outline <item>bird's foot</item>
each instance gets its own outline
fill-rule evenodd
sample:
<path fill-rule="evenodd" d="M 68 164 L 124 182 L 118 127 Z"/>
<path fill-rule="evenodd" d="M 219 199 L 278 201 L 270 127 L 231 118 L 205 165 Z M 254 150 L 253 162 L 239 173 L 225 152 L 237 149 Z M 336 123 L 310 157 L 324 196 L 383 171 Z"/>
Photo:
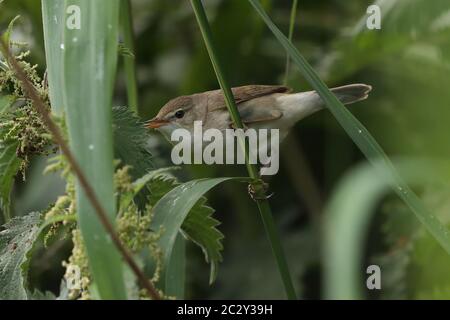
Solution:
<path fill-rule="evenodd" d="M 274 194 L 273 192 L 266 194 L 269 189 L 269 184 L 261 180 L 259 180 L 259 181 L 253 184 L 249 184 L 248 187 L 248 192 L 251 198 L 255 201 L 266 200 L 271 198 Z M 262 187 L 262 192 L 258 192 L 255 190 L 255 186 L 257 187 L 258 185 Z"/>

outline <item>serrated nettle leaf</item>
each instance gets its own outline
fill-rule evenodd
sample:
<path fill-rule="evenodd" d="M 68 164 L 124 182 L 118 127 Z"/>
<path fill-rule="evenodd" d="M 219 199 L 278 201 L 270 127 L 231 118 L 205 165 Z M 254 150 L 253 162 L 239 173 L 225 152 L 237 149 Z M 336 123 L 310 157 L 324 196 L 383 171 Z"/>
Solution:
<path fill-rule="evenodd" d="M 41 222 L 41 217 L 39 213 L 32 213 L 26 216 L 13 218 L 12 220 L 3 226 L 4 230 L 0 232 L 0 300 L 18 299 L 23 300 L 27 299 L 27 292 L 25 288 L 25 284 L 28 267 L 28 256 L 38 235 L 40 230 L 39 226 Z"/>
<path fill-rule="evenodd" d="M 201 197 L 189 212 L 181 227 L 182 234 L 198 245 L 202 250 L 205 256 L 206 261 L 211 264 L 211 280 L 215 279 L 217 272 L 218 263 L 222 261 L 222 257 L 220 253 L 223 248 L 221 241 L 224 237 L 222 233 L 216 228 L 220 223 L 212 217 L 215 210 L 206 205 L 206 197 Z M 135 194 L 146 185 L 151 190 L 149 198 L 149 204 L 154 206 L 168 193 L 180 184 L 174 176 L 169 172 L 179 168 L 176 167 L 172 168 L 166 168 L 153 171 L 133 183 L 134 189 L 133 194 Z M 131 194 L 121 198 L 121 207 L 124 208 L 132 201 L 133 196 Z M 182 261 L 181 257 L 177 254 L 178 257 L 171 256 L 169 260 L 173 260 Z M 173 294 L 178 297 L 181 290 Z M 180 253 L 182 245 L 180 242 Z M 172 274 L 170 278 L 174 278 Z"/>
<path fill-rule="evenodd" d="M 191 181 L 176 187 L 162 197 L 155 205 L 153 209 L 154 215 L 152 223 L 152 228 L 157 231 L 162 227 L 164 231 L 159 241 L 159 244 L 164 253 L 164 262 L 166 267 L 168 262 L 169 264 L 176 239 L 188 215 L 200 200 L 200 208 L 204 202 L 203 198 L 204 194 L 214 187 L 223 182 L 234 179 L 232 178 L 218 178 L 214 179 L 204 179 Z M 214 220 L 208 220 L 204 215 L 208 218 L 211 213 L 210 209 L 203 209 L 193 216 L 188 231 L 194 231 L 190 228 L 198 227 L 198 222 L 201 221 L 209 222 L 211 230 L 203 233 L 201 229 L 196 229 L 192 237 L 200 241 L 200 236 L 211 235 L 218 238 L 208 239 L 202 239 L 202 244 L 206 244 L 205 240 L 210 241 L 201 249 L 208 250 L 212 250 L 212 252 L 208 251 L 207 258 L 211 264 L 210 282 L 213 282 L 216 276 L 218 260 L 212 260 L 213 258 L 221 260 L 220 251 L 222 247 L 219 240 L 224 236 L 218 231 L 213 231 L 216 224 Z M 171 182 L 166 180 L 166 186 Z"/>
<path fill-rule="evenodd" d="M 221 241 L 224 237 L 222 233 L 216 228 L 221 223 L 211 216 L 215 213 L 214 209 L 206 205 L 206 197 L 201 197 L 189 212 L 186 218 L 183 222 L 181 228 L 182 233 L 201 248 L 205 256 L 206 261 L 211 264 L 211 271 L 210 280 L 211 282 L 216 278 L 218 265 L 222 260 L 221 252 L 223 248 Z M 152 180 L 148 183 L 151 193 L 149 203 L 153 206 L 170 191 L 181 184 L 176 179 L 176 178 L 166 172 L 164 172 Z"/>
<path fill-rule="evenodd" d="M 147 174 L 154 166 L 151 160 L 151 154 L 149 149 L 148 142 L 151 138 L 149 131 L 145 127 L 143 122 L 131 111 L 127 107 L 119 106 L 113 108 L 113 117 L 114 137 L 115 151 L 116 157 L 122 160 L 123 164 L 129 165 L 132 167 L 131 172 L 133 179 L 137 179 Z"/>
<path fill-rule="evenodd" d="M 164 172 L 154 177 L 147 184 L 151 191 L 149 199 L 149 205 L 153 206 L 166 194 L 180 184 L 176 178 L 168 172 Z"/>
<path fill-rule="evenodd" d="M 124 209 L 128 207 L 135 197 L 147 186 L 149 186 L 150 182 L 156 178 L 158 178 L 176 168 L 163 168 L 161 169 L 153 170 L 142 177 L 138 179 L 132 183 L 132 190 L 126 193 L 120 194 L 120 209 Z M 171 189 L 165 189 L 167 193 Z"/>
<path fill-rule="evenodd" d="M 127 165 L 131 167 L 130 173 L 132 178 L 136 180 L 147 174 L 154 166 L 151 159 L 152 157 L 150 152 L 148 143 L 151 138 L 149 132 L 144 126 L 141 120 L 127 107 L 120 106 L 113 108 L 113 128 L 114 146 L 115 158 L 121 160 L 122 165 Z M 144 189 L 138 194 L 134 194 L 135 200 L 141 209 L 145 206 L 146 199 L 148 195 L 148 191 Z"/>
<path fill-rule="evenodd" d="M 141 120 L 127 107 L 119 106 L 113 108 L 113 126 L 114 146 L 115 158 L 120 159 L 123 165 L 127 165 L 131 167 L 130 174 L 133 179 L 139 179 L 148 173 L 154 166 L 152 162 L 152 156 L 149 149 L 149 141 L 151 137 Z M 135 200 L 140 208 L 144 207 L 149 192 L 145 189 L 138 193 L 134 193 Z"/>
<path fill-rule="evenodd" d="M 17 157 L 17 152 L 18 142 L 6 142 L 0 141 L 0 202 L 1 208 L 6 222 L 10 217 L 10 201 L 11 193 L 14 183 L 15 178 L 21 166 L 22 160 Z"/>
<path fill-rule="evenodd" d="M 182 230 L 186 237 L 201 247 L 205 256 L 206 261 L 211 264 L 210 283 L 211 283 L 215 280 L 217 275 L 218 265 L 222 260 L 221 252 L 223 248 L 222 240 L 224 236 L 216 227 L 220 225 L 220 222 L 212 217 L 214 211 L 211 207 L 204 205 L 206 198 L 201 198 L 199 202 L 193 207 L 182 225 Z"/>

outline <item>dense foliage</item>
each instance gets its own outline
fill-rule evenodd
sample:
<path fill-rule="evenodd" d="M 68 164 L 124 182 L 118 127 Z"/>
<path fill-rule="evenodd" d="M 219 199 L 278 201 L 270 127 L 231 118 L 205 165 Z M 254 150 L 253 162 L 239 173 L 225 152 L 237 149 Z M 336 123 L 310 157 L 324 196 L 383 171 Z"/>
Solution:
<path fill-rule="evenodd" d="M 299 298 L 329 297 L 328 277 L 345 279 L 345 268 L 352 268 L 351 261 L 364 265 L 352 276 L 362 298 L 450 298 L 450 283 L 446 274 L 450 261 L 446 246 L 449 200 L 447 135 L 450 95 L 444 88 L 449 86 L 450 4 L 445 0 L 401 0 L 382 3 L 382 30 L 366 30 L 366 10 L 372 1 L 299 1 L 292 42 L 297 51 L 287 49 L 294 59 L 289 65 L 288 85 L 299 91 L 322 85 L 304 76 L 309 70 L 300 58 L 305 57 L 329 87 L 358 82 L 371 84 L 374 89 L 369 99 L 340 116 L 335 110 L 321 112 L 297 124 L 285 145 L 281 158 L 284 167 L 269 183 L 275 197 L 270 200 Z M 90 25 L 93 30 L 113 16 L 118 39 L 105 56 L 111 68 L 105 71 L 108 81 L 99 89 L 88 79 L 93 71 L 89 58 L 80 70 L 76 48 L 65 44 L 61 60 L 48 60 L 49 51 L 56 58 L 62 51 L 58 34 L 44 40 L 43 27 L 51 30 L 60 9 L 47 0 L 43 13 L 39 0 L 4 1 L 0 5 L 0 31 L 46 106 L 54 111 L 53 117 L 89 173 L 95 172 L 99 158 L 91 162 L 89 138 L 104 126 L 88 126 L 85 119 L 77 124 L 76 115 L 92 102 L 109 107 L 86 116 L 90 122 L 100 115 L 111 116 L 112 132 L 93 141 L 91 148 L 111 144 L 105 151 L 111 183 L 101 195 L 114 194 L 116 202 L 110 205 L 119 237 L 164 298 L 285 298 L 284 291 L 254 204 L 242 179 L 219 178 L 247 176 L 245 167 L 195 165 L 172 169 L 170 161 L 170 145 L 160 134 L 146 130 L 141 119 L 150 119 L 166 101 L 175 96 L 219 87 L 189 1 L 131 1 L 136 41 L 132 50 L 116 16 L 119 0 L 105 14 L 103 19 Z M 54 299 L 99 298 L 124 292 L 127 298 L 149 298 L 126 265 L 118 258 L 100 223 L 87 233 L 79 208 L 90 208 L 87 200 L 80 197 L 76 179 L 4 56 L 0 60 L 0 202 L 2 214 L 0 236 L 0 299 Z M 230 85 L 279 84 L 285 80 L 286 51 L 251 5 L 259 1 L 221 0 L 203 1 Z M 96 284 L 95 275 L 104 265 L 89 265 L 103 240 L 105 245 L 104 258 L 123 275 L 125 288 Z M 382 154 L 381 146 L 400 173 L 392 182 L 406 181 L 413 189 L 402 183 L 392 192 L 369 166 L 359 164 L 368 160 L 376 164 Z M 262 7 L 285 34 L 289 28 L 292 1 L 264 1 Z M 347 263 L 342 265 L 329 254 L 326 242 L 334 234 L 360 234 L 360 238 L 344 250 Z M 137 68 L 138 116 L 126 107 L 111 107 L 130 103 L 129 58 Z M 366 266 L 377 263 L 382 269 L 382 291 L 365 290 Z M 338 224 L 353 208 L 369 211 L 363 224 Z M 74 269 L 80 270 L 82 282 L 78 289 L 70 289 Z M 66 101 L 61 97 L 51 88 L 60 85 L 67 93 Z M 57 75 L 63 64 L 68 72 L 59 84 Z M 80 106 L 76 111 L 54 101 Z M 361 261 L 350 255 L 354 252 L 362 254 Z M 407 198 L 415 191 L 421 200 Z M 353 128 L 352 115 L 361 122 Z"/>

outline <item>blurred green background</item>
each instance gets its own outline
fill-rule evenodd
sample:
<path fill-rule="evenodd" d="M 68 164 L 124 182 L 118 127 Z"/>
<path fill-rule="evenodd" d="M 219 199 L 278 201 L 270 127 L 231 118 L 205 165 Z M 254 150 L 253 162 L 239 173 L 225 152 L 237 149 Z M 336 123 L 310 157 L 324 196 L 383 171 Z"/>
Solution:
<path fill-rule="evenodd" d="M 295 27 L 293 42 L 330 87 L 361 82 L 374 87 L 369 99 L 349 108 L 367 128 L 390 156 L 417 159 L 436 159 L 444 161 L 444 165 L 430 167 L 414 166 L 413 171 L 430 171 L 439 178 L 417 186 L 416 190 L 429 208 L 445 223 L 450 219 L 448 168 L 444 160 L 449 159 L 450 71 L 450 2 L 446 0 L 396 0 L 379 1 L 383 13 L 381 30 L 366 30 L 366 9 L 373 1 L 300 0 Z M 275 195 L 271 200 L 293 276 L 301 299 L 321 298 L 322 279 L 320 248 L 320 232 L 324 208 L 336 189 L 341 178 L 365 159 L 330 114 L 323 110 L 299 123 L 283 146 L 280 173 L 268 181 Z M 150 119 L 171 97 L 219 88 L 192 11 L 188 1 L 133 0 L 134 27 L 136 34 L 136 58 L 139 88 L 139 112 L 142 119 Z M 189 248 L 188 277 L 188 298 L 284 298 L 283 288 L 255 205 L 247 194 L 245 186 L 223 185 L 209 194 L 208 198 L 222 224 L 220 228 L 225 235 L 224 261 L 220 267 L 218 279 L 212 286 L 208 286 L 208 266 L 197 248 Z M 370 298 L 450 298 L 450 258 L 420 226 L 412 213 L 395 197 L 389 196 L 380 202 L 365 243 L 359 244 L 365 248 L 364 266 L 376 263 L 382 267 L 382 290 L 364 293 Z M 248 3 L 241 0 L 208 0 L 204 2 L 222 60 L 232 86 L 251 84 L 281 84 L 285 79 L 286 53 Z M 0 26 L 2 31 L 16 15 L 22 15 L 13 32 L 13 40 L 27 43 L 32 61 L 38 64 L 43 75 L 45 68 L 40 0 L 6 0 L 0 7 Z M 15 214 L 19 215 L 44 208 L 65 189 L 57 176 L 41 176 L 46 159 L 35 159 L 25 182 L 18 177 L 13 197 Z M 60 261 L 69 255 L 70 245 L 62 242 L 33 258 L 31 280 L 37 288 L 57 291 L 63 271 Z M 245 167 L 185 166 L 182 174 L 185 179 L 222 176 L 246 176 Z M 292 1 L 261 1 L 275 23 L 287 33 Z M 161 166 L 170 165 L 170 145 L 156 132 L 151 143 L 156 163 Z M 310 89 L 292 63 L 288 81 L 289 86 L 299 91 Z M 115 104 L 126 105 L 126 92 L 123 70 L 119 68 Z M 360 276 L 366 277 L 363 267 Z"/>

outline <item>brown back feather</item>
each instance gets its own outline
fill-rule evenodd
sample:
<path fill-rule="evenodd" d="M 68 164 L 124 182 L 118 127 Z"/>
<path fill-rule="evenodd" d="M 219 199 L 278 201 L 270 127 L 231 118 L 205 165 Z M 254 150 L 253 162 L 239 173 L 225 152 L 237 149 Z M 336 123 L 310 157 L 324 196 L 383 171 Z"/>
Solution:
<path fill-rule="evenodd" d="M 292 90 L 285 86 L 263 85 L 249 85 L 245 86 L 231 88 L 236 104 L 238 104 L 260 97 L 276 93 L 288 93 Z M 209 111 L 225 108 L 226 104 L 222 90 L 214 90 L 210 96 L 208 101 Z"/>

